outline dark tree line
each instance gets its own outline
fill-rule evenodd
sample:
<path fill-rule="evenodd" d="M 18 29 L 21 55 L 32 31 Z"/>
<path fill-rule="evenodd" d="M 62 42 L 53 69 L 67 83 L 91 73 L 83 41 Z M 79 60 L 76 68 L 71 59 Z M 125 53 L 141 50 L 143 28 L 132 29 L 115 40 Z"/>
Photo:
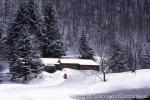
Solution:
<path fill-rule="evenodd" d="M 150 9 L 149 4 L 150 4 L 149 0 L 93 0 L 95 1 L 87 0 L 69 0 L 71 1 L 65 0 L 52 0 L 51 2 L 57 15 L 57 19 L 59 28 L 65 35 L 66 33 L 65 37 L 69 42 L 70 43 L 66 42 L 68 46 L 74 44 L 74 40 L 78 39 L 79 35 L 83 29 L 84 29 L 89 36 L 92 41 L 94 40 L 94 36 L 98 34 L 97 33 L 103 31 L 101 30 L 105 30 L 109 31 L 107 29 L 111 30 L 112 34 L 114 34 L 113 30 L 117 30 L 120 31 L 120 34 L 127 33 L 128 30 L 135 31 L 133 32 L 141 30 L 143 35 L 144 33 L 147 39 L 145 40 L 149 41 L 149 23 L 149 17 Z M 21 0 L 1 0 L 0 4 L 4 6 L 0 6 L 1 12 L 1 16 L 5 19 L 12 19 L 16 12 L 15 12 L 18 8 L 19 3 L 20 4 Z M 42 3 L 46 1 L 47 0 L 36 0 L 38 7 L 41 7 Z M 102 29 L 100 26 L 101 22 L 102 23 L 105 24 Z M 107 32 L 107 35 L 111 33 Z M 104 21 L 108 21 L 106 22 L 104 23 Z M 112 37 L 110 34 L 110 38 Z M 114 26 L 114 29 L 110 29 L 113 28 Z"/>

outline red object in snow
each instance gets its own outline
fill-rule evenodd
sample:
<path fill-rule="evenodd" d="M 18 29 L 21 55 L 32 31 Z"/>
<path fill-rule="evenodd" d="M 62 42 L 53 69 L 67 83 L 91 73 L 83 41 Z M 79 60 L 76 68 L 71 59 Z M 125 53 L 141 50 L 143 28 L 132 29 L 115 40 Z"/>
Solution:
<path fill-rule="evenodd" d="M 67 79 L 67 74 L 64 74 L 64 79 Z"/>

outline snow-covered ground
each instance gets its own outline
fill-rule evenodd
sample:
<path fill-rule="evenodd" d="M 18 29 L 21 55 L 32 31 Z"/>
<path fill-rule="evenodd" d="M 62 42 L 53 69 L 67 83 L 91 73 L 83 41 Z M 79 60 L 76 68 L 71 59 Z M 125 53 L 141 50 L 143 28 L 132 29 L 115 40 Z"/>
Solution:
<path fill-rule="evenodd" d="M 52 74 L 50 74 L 46 72 L 42 72 L 38 77 L 27 84 L 4 83 L 0 85 L 0 100 L 73 100 L 72 96 L 79 95 L 99 94 L 105 94 L 110 93 L 116 91 L 122 91 L 135 90 L 139 91 L 144 89 L 149 90 L 144 94 L 149 95 L 150 95 L 150 76 L 149 78 L 150 73 L 150 69 L 140 70 L 136 71 L 136 73 L 127 72 L 121 73 L 107 74 L 107 82 L 101 82 L 101 79 L 96 76 L 97 72 L 93 71 L 81 71 L 69 69 L 63 69 L 63 71 L 58 71 Z M 63 79 L 63 75 L 66 73 L 68 75 L 68 79 Z M 132 94 L 136 95 L 136 91 L 130 93 L 130 95 Z"/>

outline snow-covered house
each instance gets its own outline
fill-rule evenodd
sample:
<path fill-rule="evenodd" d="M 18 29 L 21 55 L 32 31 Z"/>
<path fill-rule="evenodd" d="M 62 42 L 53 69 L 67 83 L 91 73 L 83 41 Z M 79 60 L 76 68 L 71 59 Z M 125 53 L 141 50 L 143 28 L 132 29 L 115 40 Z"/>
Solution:
<path fill-rule="evenodd" d="M 68 68 L 80 70 L 94 70 L 98 71 L 99 70 L 99 66 L 95 61 L 87 59 L 68 59 L 70 58 L 66 59 L 62 58 L 61 59 L 55 58 L 41 58 L 42 62 L 44 65 L 46 69 L 46 70 L 53 69 L 57 69 Z"/>

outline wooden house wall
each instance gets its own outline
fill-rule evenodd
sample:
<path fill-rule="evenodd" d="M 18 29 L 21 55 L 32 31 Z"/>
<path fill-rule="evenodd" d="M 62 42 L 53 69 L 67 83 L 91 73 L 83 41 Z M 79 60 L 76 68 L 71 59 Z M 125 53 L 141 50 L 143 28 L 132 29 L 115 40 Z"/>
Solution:
<path fill-rule="evenodd" d="M 63 68 L 67 68 L 76 69 L 80 69 L 80 68 L 79 64 L 61 64 L 62 69 Z"/>
<path fill-rule="evenodd" d="M 68 68 L 80 70 L 94 70 L 99 71 L 99 66 L 97 65 L 86 65 L 72 64 L 66 64 L 60 63 L 62 64 L 58 64 L 54 66 L 47 66 L 44 68 L 48 71 L 53 70 L 51 71 L 56 70 L 61 70 L 63 68 Z"/>
<path fill-rule="evenodd" d="M 93 65 L 80 65 L 80 70 L 94 70 L 99 71 L 99 66 Z"/>

